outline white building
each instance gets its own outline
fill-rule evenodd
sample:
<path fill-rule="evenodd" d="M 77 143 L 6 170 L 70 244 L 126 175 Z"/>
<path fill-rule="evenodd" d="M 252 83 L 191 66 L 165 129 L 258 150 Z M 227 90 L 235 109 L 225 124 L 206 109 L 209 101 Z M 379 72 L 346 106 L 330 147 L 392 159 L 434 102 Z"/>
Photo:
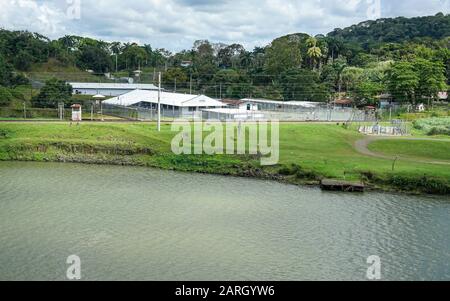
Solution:
<path fill-rule="evenodd" d="M 263 119 L 266 117 L 264 113 L 260 112 L 257 110 L 247 110 L 247 107 L 237 109 L 235 108 L 227 108 L 205 109 L 203 111 L 203 119 L 229 120 L 256 120 Z"/>
<path fill-rule="evenodd" d="M 73 94 L 88 95 L 96 95 L 100 94 L 106 96 L 117 96 L 122 95 L 128 93 L 137 89 L 150 91 L 157 90 L 159 88 L 152 84 L 137 84 L 115 83 L 87 83 L 69 82 L 73 89 Z"/>
<path fill-rule="evenodd" d="M 438 98 L 440 101 L 444 101 L 448 100 L 448 92 L 439 92 L 438 94 Z"/>
<path fill-rule="evenodd" d="M 196 95 L 166 92 L 162 91 L 160 100 L 162 115 L 164 116 L 177 117 L 200 117 L 202 109 L 207 109 L 220 108 L 224 107 L 224 104 L 216 100 L 204 95 Z M 127 107 L 136 107 L 145 108 L 153 110 L 156 110 L 158 105 L 158 91 L 138 90 L 133 91 L 104 101 L 104 105 L 111 105 Z"/>
<path fill-rule="evenodd" d="M 260 99 L 256 99 L 247 98 L 240 100 L 247 104 L 257 105 L 258 110 L 267 111 L 286 111 L 300 109 L 313 109 L 324 104 L 316 102 L 294 101 L 279 101 Z"/>

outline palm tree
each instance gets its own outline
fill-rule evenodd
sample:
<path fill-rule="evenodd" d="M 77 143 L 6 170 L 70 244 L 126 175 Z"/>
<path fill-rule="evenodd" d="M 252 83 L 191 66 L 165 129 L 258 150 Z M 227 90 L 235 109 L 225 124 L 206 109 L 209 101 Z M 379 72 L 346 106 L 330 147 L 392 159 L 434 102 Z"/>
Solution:
<path fill-rule="evenodd" d="M 307 52 L 308 57 L 310 58 L 313 69 L 315 69 L 315 67 L 317 63 L 322 57 L 322 50 L 317 45 L 317 39 L 313 37 L 311 37 L 307 39 L 306 43 L 309 48 Z"/>

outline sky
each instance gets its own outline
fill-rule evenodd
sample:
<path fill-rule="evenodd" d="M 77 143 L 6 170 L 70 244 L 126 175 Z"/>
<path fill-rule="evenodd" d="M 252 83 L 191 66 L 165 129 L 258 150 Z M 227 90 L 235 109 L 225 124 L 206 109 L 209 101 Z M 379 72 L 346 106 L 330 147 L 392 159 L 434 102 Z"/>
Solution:
<path fill-rule="evenodd" d="M 0 28 L 12 30 L 27 30 L 40 33 L 52 39 L 68 35 L 86 36 L 107 41 L 135 42 L 141 44 L 151 44 L 153 48 L 165 48 L 171 51 L 179 51 L 183 49 L 190 49 L 196 40 L 205 39 L 215 43 L 220 42 L 227 44 L 239 43 L 250 49 L 256 46 L 265 46 L 275 38 L 292 33 L 325 34 L 336 28 L 342 28 L 370 19 L 402 16 L 407 17 L 433 15 L 439 12 L 450 13 L 450 0 L 57 0 L 0 0 Z"/>

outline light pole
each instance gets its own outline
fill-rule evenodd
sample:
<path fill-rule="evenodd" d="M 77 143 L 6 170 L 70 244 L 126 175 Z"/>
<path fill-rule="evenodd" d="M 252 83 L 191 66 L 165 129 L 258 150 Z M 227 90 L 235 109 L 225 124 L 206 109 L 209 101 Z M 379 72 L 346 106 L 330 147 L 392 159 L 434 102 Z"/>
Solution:
<path fill-rule="evenodd" d="M 158 114 L 157 129 L 159 133 L 161 130 L 161 111 L 160 113 L 161 105 L 161 72 L 159 72 L 158 75 Z"/>

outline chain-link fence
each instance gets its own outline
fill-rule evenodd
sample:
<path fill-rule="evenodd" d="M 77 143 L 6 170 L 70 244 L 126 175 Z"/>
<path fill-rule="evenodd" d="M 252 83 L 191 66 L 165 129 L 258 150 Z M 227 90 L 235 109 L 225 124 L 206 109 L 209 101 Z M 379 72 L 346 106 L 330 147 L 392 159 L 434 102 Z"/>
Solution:
<path fill-rule="evenodd" d="M 191 111 L 187 112 L 183 110 L 172 108 L 168 108 L 161 106 L 161 116 L 163 120 L 185 119 L 196 120 L 201 118 L 205 120 L 209 120 L 246 119 L 250 120 L 263 119 L 276 119 L 282 121 L 308 121 L 331 122 L 371 122 L 376 121 L 376 116 L 375 112 L 371 112 L 352 109 L 336 109 L 314 108 L 287 112 L 277 111 L 244 111 L 221 109 L 207 109 L 199 111 Z M 151 121 L 157 120 L 157 110 L 148 108 L 134 107 L 128 107 L 112 105 L 104 105 L 103 114 L 123 118 L 130 120 Z"/>
<path fill-rule="evenodd" d="M 158 117 L 157 109 L 146 108 L 140 107 L 129 107 L 103 104 L 103 114 L 105 115 L 117 117 L 122 118 L 129 120 L 146 121 L 156 121 Z M 184 119 L 194 120 L 201 119 L 202 115 L 202 111 L 188 111 L 188 112 L 178 109 L 172 108 L 168 108 L 165 106 L 161 106 L 161 118 L 165 120 Z"/>
<path fill-rule="evenodd" d="M 35 108 L 31 107 L 31 108 L 26 107 L 22 108 L 18 108 L 0 107 L 0 118 L 9 119 L 60 119 L 61 115 L 59 108 Z M 65 118 L 69 118 L 71 113 L 70 109 L 64 109 L 64 114 Z"/>

